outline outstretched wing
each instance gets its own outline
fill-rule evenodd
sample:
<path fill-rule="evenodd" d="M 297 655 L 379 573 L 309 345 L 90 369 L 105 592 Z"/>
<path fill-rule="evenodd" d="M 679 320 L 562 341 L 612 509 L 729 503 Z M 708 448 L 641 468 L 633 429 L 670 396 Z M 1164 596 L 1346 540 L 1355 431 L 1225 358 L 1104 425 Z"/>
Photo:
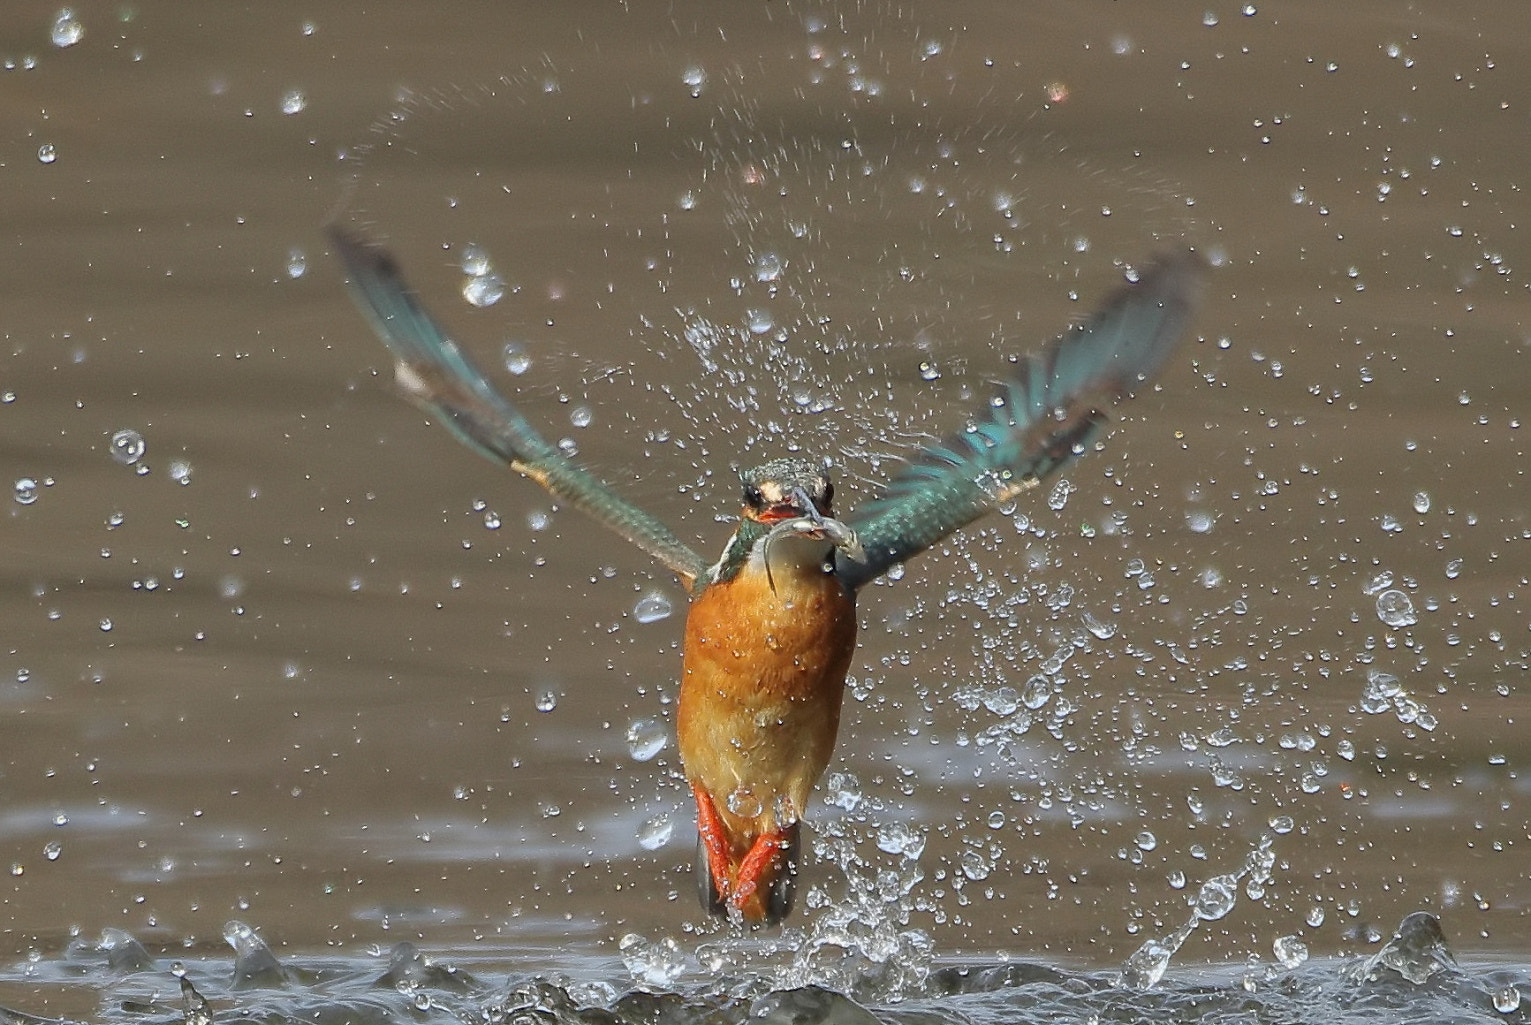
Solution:
<path fill-rule="evenodd" d="M 349 275 L 352 296 L 395 358 L 395 380 L 403 393 L 481 455 L 525 474 L 555 496 L 586 513 L 641 548 L 678 575 L 689 590 L 705 566 L 701 557 L 658 521 L 573 464 L 531 426 L 509 400 L 495 390 L 475 364 L 442 330 L 403 279 L 395 261 L 382 247 L 367 242 L 340 225 L 330 225 L 328 232 Z"/>
<path fill-rule="evenodd" d="M 1142 272 L 1136 284 L 1124 286 L 1084 324 L 1067 332 L 1021 365 L 1019 371 L 1003 382 L 990 405 L 960 433 L 922 449 L 878 497 L 847 520 L 865 551 L 864 562 L 837 553 L 836 572 L 849 587 L 858 587 L 1025 490 L 1083 453 L 1107 420 L 1110 406 L 1130 395 L 1159 369 L 1182 336 L 1198 297 L 1205 264 L 1190 252 L 1161 256 Z"/>

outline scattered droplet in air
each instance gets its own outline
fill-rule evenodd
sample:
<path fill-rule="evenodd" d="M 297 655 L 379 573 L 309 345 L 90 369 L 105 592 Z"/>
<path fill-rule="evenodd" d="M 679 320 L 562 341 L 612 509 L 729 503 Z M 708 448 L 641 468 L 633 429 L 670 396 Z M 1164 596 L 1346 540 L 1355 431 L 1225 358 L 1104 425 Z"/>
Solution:
<path fill-rule="evenodd" d="M 287 91 L 281 96 L 280 109 L 284 115 L 296 115 L 306 109 L 307 103 L 306 94 L 300 89 L 293 88 Z"/>
<path fill-rule="evenodd" d="M 992 866 L 988 859 L 978 851 L 971 849 L 965 849 L 959 857 L 960 867 L 965 877 L 976 882 L 985 879 L 990 873 Z"/>
<path fill-rule="evenodd" d="M 169 469 L 169 474 L 172 480 L 181 485 L 190 485 L 192 476 L 192 468 L 188 461 L 178 460 L 171 463 Z"/>
<path fill-rule="evenodd" d="M 47 860 L 52 861 L 57 861 L 62 852 L 62 845 L 56 841 L 50 841 L 44 845 L 43 851 Z"/>
<path fill-rule="evenodd" d="M 1215 27 L 1219 21 L 1218 15 L 1213 11 L 1209 10 L 1204 12 L 1202 19 L 1202 24 L 1207 27 Z"/>
<path fill-rule="evenodd" d="M 1422 515 L 1427 514 L 1431 507 L 1431 497 L 1427 492 L 1421 491 L 1415 494 L 1413 498 L 1413 507 L 1418 514 Z"/>
<path fill-rule="evenodd" d="M 901 855 L 910 860 L 917 860 L 925 849 L 926 839 L 923 833 L 916 827 L 906 822 L 895 821 L 886 823 L 879 828 L 876 839 L 877 847 L 886 853 Z"/>
<path fill-rule="evenodd" d="M 673 822 L 669 813 L 660 813 L 647 819 L 640 825 L 637 835 L 638 842 L 643 849 L 651 851 L 660 849 L 668 843 L 673 833 Z"/>
<path fill-rule="evenodd" d="M 300 249 L 295 247 L 289 250 L 286 271 L 290 279 L 299 279 L 306 273 L 306 254 Z"/>
<path fill-rule="evenodd" d="M 531 366 L 531 357 L 524 352 L 517 343 L 507 343 L 504 348 L 504 364 L 507 371 L 518 376 L 524 374 Z"/>
<path fill-rule="evenodd" d="M 487 275 L 492 272 L 492 265 L 486 250 L 477 244 L 469 243 L 463 249 L 460 264 L 463 273 L 475 277 Z"/>
<path fill-rule="evenodd" d="M 557 697 L 555 693 L 550 690 L 539 692 L 535 700 L 535 706 L 538 711 L 543 712 L 549 712 L 556 708 L 557 702 Z"/>
<path fill-rule="evenodd" d="M 1195 912 L 1200 919 L 1206 921 L 1216 921 L 1230 913 L 1237 901 L 1238 877 L 1233 875 L 1219 875 L 1204 881 L 1199 891 L 1195 904 Z"/>
<path fill-rule="evenodd" d="M 751 333 L 758 335 L 766 334 L 772 328 L 774 321 L 771 314 L 767 310 L 755 308 L 747 311 L 746 316 L 746 325 Z"/>
<path fill-rule="evenodd" d="M 488 273 L 480 275 L 469 275 L 462 286 L 462 294 L 465 300 L 475 307 L 484 308 L 494 305 L 503 297 L 505 290 L 505 281 L 496 274 Z"/>
<path fill-rule="evenodd" d="M 57 158 L 57 154 L 55 146 L 50 143 L 45 143 L 40 146 L 37 152 L 38 161 L 44 164 L 52 164 Z"/>
<path fill-rule="evenodd" d="M 664 620 L 672 614 L 673 609 L 670 600 L 659 592 L 650 592 L 643 595 L 634 606 L 633 615 L 637 622 L 647 624 Z"/>
<path fill-rule="evenodd" d="M 1038 674 L 1029 678 L 1021 690 L 1021 702 L 1027 709 L 1035 711 L 1043 707 L 1048 701 L 1051 695 L 1051 683 L 1045 676 Z"/>
<path fill-rule="evenodd" d="M 23 477 L 16 480 L 14 487 L 14 498 L 17 503 L 23 505 L 31 505 L 38 499 L 38 484 L 35 479 L 28 477 Z"/>
<path fill-rule="evenodd" d="M 668 733 L 663 721 L 654 717 L 646 717 L 635 720 L 629 725 L 626 735 L 629 753 L 637 762 L 648 762 L 659 754 L 667 744 Z"/>
<path fill-rule="evenodd" d="M 1414 625 L 1419 621 L 1409 596 L 1403 591 L 1396 589 L 1390 589 L 1382 592 L 1377 599 L 1377 614 L 1379 619 L 1387 625 L 1394 628 L 1400 628 Z"/>
<path fill-rule="evenodd" d="M 859 780 L 853 773 L 838 771 L 829 774 L 824 783 L 826 804 L 840 808 L 846 811 L 854 811 L 863 798 Z"/>
<path fill-rule="evenodd" d="M 81 42 L 85 33 L 84 26 L 77 18 L 71 8 L 63 8 L 56 14 L 51 31 L 51 38 L 54 45 L 59 48 L 66 48 Z"/>
<path fill-rule="evenodd" d="M 683 83 L 688 87 L 693 98 L 699 97 L 707 81 L 707 75 L 704 69 L 697 65 L 690 65 L 683 71 L 682 78 Z"/>

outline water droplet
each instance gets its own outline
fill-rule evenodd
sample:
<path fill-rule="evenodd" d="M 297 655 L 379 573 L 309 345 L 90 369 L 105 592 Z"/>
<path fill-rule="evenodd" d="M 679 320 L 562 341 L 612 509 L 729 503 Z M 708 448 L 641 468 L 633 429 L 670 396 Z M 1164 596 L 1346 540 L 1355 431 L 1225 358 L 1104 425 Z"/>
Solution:
<path fill-rule="evenodd" d="M 463 247 L 460 263 L 462 272 L 471 277 L 481 277 L 492 273 L 493 269 L 491 260 L 486 250 L 477 244 L 469 243 Z"/>
<path fill-rule="evenodd" d="M 537 710 L 544 713 L 549 712 L 555 709 L 557 704 L 557 696 L 552 690 L 546 690 L 539 693 L 535 699 L 534 703 Z"/>
<path fill-rule="evenodd" d="M 70 820 L 66 812 L 56 812 L 52 819 L 53 826 L 62 827 L 68 825 Z"/>
<path fill-rule="evenodd" d="M 524 352 L 517 343 L 507 343 L 504 348 L 504 365 L 507 371 L 518 376 L 524 374 L 531 366 L 531 357 Z"/>
<path fill-rule="evenodd" d="M 883 824 L 878 830 L 876 840 L 878 848 L 886 853 L 901 855 L 910 860 L 917 860 L 926 848 L 926 837 L 916 826 L 906 822 L 896 821 Z"/>
<path fill-rule="evenodd" d="M 1492 1002 L 1496 1011 L 1505 1014 L 1510 1014 L 1519 1010 L 1522 1002 L 1522 996 L 1517 985 L 1513 984 L 1508 984 L 1492 993 Z"/>
<path fill-rule="evenodd" d="M 1027 680 L 1021 691 L 1021 700 L 1027 709 L 1034 711 L 1043 707 L 1051 697 L 1051 683 L 1047 677 L 1039 674 L 1031 677 Z"/>
<path fill-rule="evenodd" d="M 662 812 L 647 819 L 640 825 L 637 836 L 640 847 L 648 851 L 658 850 L 668 843 L 673 833 L 674 825 L 670 814 Z"/>
<path fill-rule="evenodd" d="M 303 250 L 295 247 L 289 250 L 286 271 L 290 279 L 300 279 L 306 272 L 306 255 Z"/>
<path fill-rule="evenodd" d="M 281 96 L 280 109 L 284 115 L 296 115 L 306 109 L 307 103 L 306 94 L 300 89 L 293 88 L 287 91 Z"/>
<path fill-rule="evenodd" d="M 1065 508 L 1073 486 L 1066 480 L 1060 479 L 1054 486 L 1049 494 L 1047 501 L 1048 507 L 1055 511 L 1060 511 Z"/>
<path fill-rule="evenodd" d="M 635 980 L 651 988 L 662 991 L 673 987 L 686 970 L 688 959 L 681 951 L 674 939 L 665 937 L 655 943 L 638 934 L 630 933 L 620 938 L 619 948 L 624 963 Z"/>
<path fill-rule="evenodd" d="M 694 192 L 689 190 L 680 196 L 676 203 L 681 210 L 688 211 L 693 210 L 697 203 L 697 198 Z"/>
<path fill-rule="evenodd" d="M 1135 844 L 1141 851 L 1148 852 L 1154 850 L 1157 846 L 1158 841 L 1155 835 L 1150 831 L 1144 830 L 1135 837 Z"/>
<path fill-rule="evenodd" d="M 1463 565 L 1463 560 L 1461 558 L 1449 560 L 1445 569 L 1445 574 L 1448 579 L 1455 579 L 1460 575 Z"/>
<path fill-rule="evenodd" d="M 1212 530 L 1215 523 L 1215 516 L 1206 510 L 1194 509 L 1186 513 L 1187 526 L 1193 533 L 1204 534 L 1208 533 Z"/>
<path fill-rule="evenodd" d="M 973 881 L 979 881 L 985 879 L 990 873 L 992 866 L 988 859 L 978 851 L 971 849 L 965 849 L 959 857 L 959 863 L 964 876 Z"/>
<path fill-rule="evenodd" d="M 985 692 L 983 699 L 983 705 L 991 712 L 999 716 L 1008 716 L 1014 713 L 1020 705 L 1020 696 L 1014 688 L 1009 686 L 1001 686 Z"/>
<path fill-rule="evenodd" d="M 1204 12 L 1202 19 L 1202 24 L 1207 27 L 1215 27 L 1219 21 L 1218 15 L 1213 11 L 1209 10 Z"/>
<path fill-rule="evenodd" d="M 43 847 L 43 852 L 46 859 L 50 861 L 57 861 L 62 852 L 62 845 L 56 841 L 50 841 Z"/>
<path fill-rule="evenodd" d="M 479 275 L 471 275 L 466 278 L 462 287 L 462 295 L 467 302 L 476 307 L 486 308 L 495 304 L 505 295 L 505 281 L 496 274 L 487 273 Z"/>
<path fill-rule="evenodd" d="M 1117 628 L 1114 624 L 1104 623 L 1099 620 L 1091 613 L 1085 611 L 1083 618 L 1086 629 L 1097 639 L 1106 640 L 1116 635 Z"/>
<path fill-rule="evenodd" d="M 629 753 L 638 762 L 649 762 L 664 749 L 668 741 L 668 732 L 662 719 L 651 717 L 634 720 L 628 727 L 626 737 Z"/>
<path fill-rule="evenodd" d="M 1308 959 L 1309 953 L 1307 945 L 1294 935 L 1289 935 L 1276 938 L 1272 945 L 1273 953 L 1279 963 L 1288 970 L 1296 969 Z"/>
<path fill-rule="evenodd" d="M 838 771 L 829 774 L 825 781 L 825 803 L 847 811 L 854 811 L 863 798 L 858 777 L 848 772 Z"/>
<path fill-rule="evenodd" d="M 111 619 L 103 617 L 99 622 L 99 627 L 102 632 L 110 632 L 113 628 L 113 623 Z"/>
<path fill-rule="evenodd" d="M 684 69 L 681 77 L 683 82 L 688 88 L 693 98 L 699 97 L 707 81 L 707 75 L 704 69 L 697 65 L 690 65 Z"/>
<path fill-rule="evenodd" d="M 192 468 L 188 461 L 176 460 L 171 463 L 169 469 L 169 477 L 180 485 L 190 485 L 192 476 Z"/>
<path fill-rule="evenodd" d="M 783 270 L 783 264 L 779 256 L 771 252 L 767 252 L 758 255 L 754 262 L 754 275 L 758 282 L 767 283 L 776 281 L 781 277 Z"/>
<path fill-rule="evenodd" d="M 483 514 L 483 521 L 486 529 L 493 530 L 498 530 L 502 525 L 502 521 L 500 516 L 495 510 L 486 510 Z"/>
<path fill-rule="evenodd" d="M 1379 714 L 1388 710 L 1395 701 L 1404 697 L 1404 692 L 1397 675 L 1373 669 L 1368 672 L 1368 681 L 1364 688 L 1360 705 L 1361 709 L 1369 714 Z"/>
<path fill-rule="evenodd" d="M 1238 877 L 1233 875 L 1221 875 L 1207 879 L 1200 888 L 1195 904 L 1196 915 L 1203 921 L 1217 921 L 1231 912 L 1237 901 Z"/>
<path fill-rule="evenodd" d="M 51 30 L 51 38 L 54 45 L 59 48 L 65 48 L 75 45 L 83 39 L 85 32 L 83 24 L 77 19 L 72 9 L 63 7 L 56 15 Z"/>
<path fill-rule="evenodd" d="M 55 146 L 50 143 L 46 143 L 39 146 L 37 153 L 37 159 L 44 164 L 50 164 L 56 161 L 57 157 L 57 152 Z"/>
<path fill-rule="evenodd" d="M 769 311 L 757 308 L 746 311 L 746 326 L 751 333 L 757 335 L 763 335 L 770 331 L 775 322 Z"/>
<path fill-rule="evenodd" d="M 669 617 L 673 611 L 672 604 L 666 596 L 659 592 L 648 592 L 642 596 L 634 606 L 633 615 L 636 621 L 642 624 L 648 624 L 660 621 Z"/>
<path fill-rule="evenodd" d="M 1319 928 L 1323 923 L 1325 919 L 1325 913 L 1323 908 L 1319 905 L 1312 905 L 1305 916 L 1305 920 L 1309 927 L 1314 928 Z"/>
<path fill-rule="evenodd" d="M 1401 628 L 1414 625 L 1419 621 L 1409 596 L 1403 591 L 1396 589 L 1388 589 L 1379 594 L 1376 605 L 1378 618 L 1387 625 L 1394 628 Z"/>
<path fill-rule="evenodd" d="M 23 477 L 16 480 L 14 486 L 14 498 L 17 503 L 23 505 L 31 505 L 38 499 L 38 484 L 35 479 L 28 477 Z"/>

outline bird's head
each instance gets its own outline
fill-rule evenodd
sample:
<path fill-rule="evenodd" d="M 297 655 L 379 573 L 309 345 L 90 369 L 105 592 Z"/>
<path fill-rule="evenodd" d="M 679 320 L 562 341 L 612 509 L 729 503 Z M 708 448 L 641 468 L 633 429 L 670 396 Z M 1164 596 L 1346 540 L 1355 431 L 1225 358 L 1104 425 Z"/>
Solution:
<path fill-rule="evenodd" d="M 771 526 L 787 520 L 806 518 L 815 520 L 832 516 L 833 483 L 823 465 L 804 459 L 783 458 L 741 472 L 744 519 Z"/>

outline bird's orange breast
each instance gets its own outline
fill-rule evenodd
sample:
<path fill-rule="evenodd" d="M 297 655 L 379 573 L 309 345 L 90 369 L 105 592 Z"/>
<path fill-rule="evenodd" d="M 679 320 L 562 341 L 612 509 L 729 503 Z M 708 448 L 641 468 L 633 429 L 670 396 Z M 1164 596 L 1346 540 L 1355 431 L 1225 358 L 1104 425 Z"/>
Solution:
<path fill-rule="evenodd" d="M 813 564 L 775 568 L 770 579 L 758 565 L 744 568 L 734 579 L 708 586 L 693 601 L 686 624 L 683 669 L 677 713 L 678 742 L 687 777 L 707 790 L 734 839 L 742 844 L 762 832 L 789 824 L 804 814 L 809 792 L 828 764 L 835 742 L 845 678 L 854 649 L 856 626 L 854 596 L 834 577 Z"/>

